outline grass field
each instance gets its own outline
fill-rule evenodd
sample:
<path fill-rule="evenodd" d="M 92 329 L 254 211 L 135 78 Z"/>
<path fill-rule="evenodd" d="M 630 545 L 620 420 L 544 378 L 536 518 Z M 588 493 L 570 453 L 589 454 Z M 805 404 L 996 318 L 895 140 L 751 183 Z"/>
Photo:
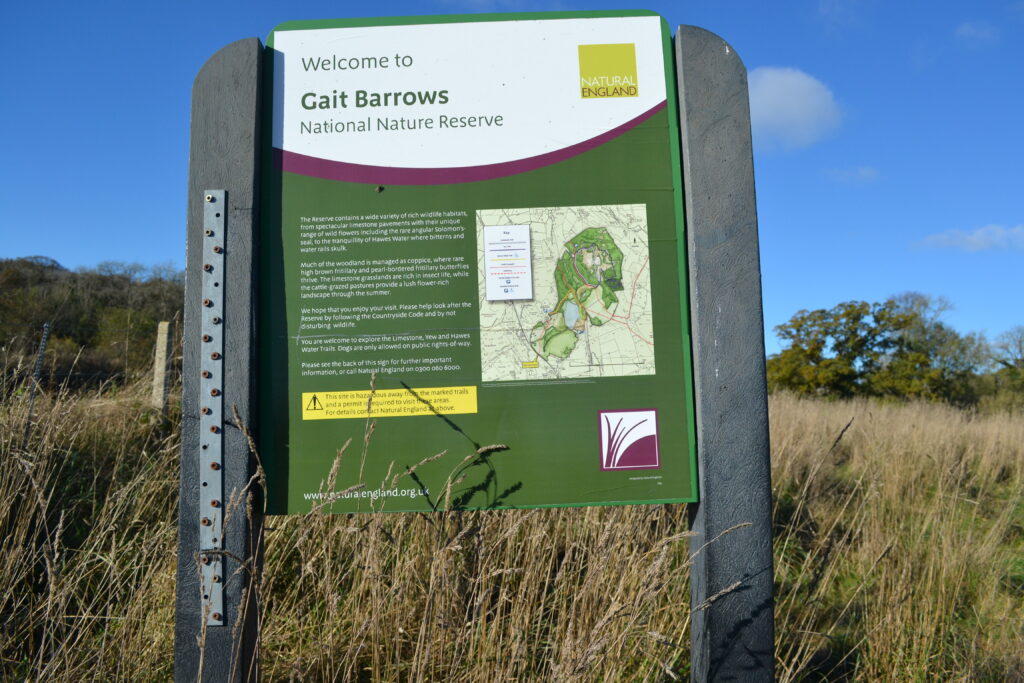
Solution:
<path fill-rule="evenodd" d="M 665 505 L 424 515 L 280 517 L 268 519 L 262 644 L 264 680 L 481 681 L 512 680 L 671 680 L 688 678 L 688 557 L 684 507 Z M 937 405 L 818 402 L 777 395 L 771 399 L 776 575 L 777 677 L 786 680 L 1024 680 L 1024 416 L 976 415 Z M 145 407 L 146 388 L 38 396 L 27 439 L 28 394 L 10 383 L 0 386 L 0 529 L 0 680 L 168 680 L 172 674 L 178 449 L 176 415 L 165 421 Z"/>

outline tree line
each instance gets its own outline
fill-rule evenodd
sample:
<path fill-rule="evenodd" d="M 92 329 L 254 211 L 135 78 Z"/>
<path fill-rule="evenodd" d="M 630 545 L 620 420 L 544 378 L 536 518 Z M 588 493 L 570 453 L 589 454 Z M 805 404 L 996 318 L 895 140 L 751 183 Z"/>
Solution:
<path fill-rule="evenodd" d="M 65 385 L 78 388 L 109 382 L 124 382 L 152 369 L 157 323 L 179 319 L 183 308 L 184 273 L 169 266 L 146 267 L 136 264 L 110 262 L 71 271 L 49 257 L 0 259 L 0 362 L 6 374 L 23 374 L 32 370 L 44 323 L 51 325 L 43 371 L 43 384 L 53 387 Z"/>
<path fill-rule="evenodd" d="M 1024 326 L 1015 326 L 992 341 L 977 333 L 960 334 L 941 319 L 951 307 L 946 300 L 911 291 L 880 302 L 846 301 L 830 309 L 802 310 L 775 330 L 784 347 L 767 359 L 768 390 L 837 399 L 860 397 L 937 401 L 965 407 L 1024 410 Z M 106 382 L 126 382 L 152 369 L 157 322 L 179 320 L 183 306 L 184 272 L 171 267 L 105 262 L 95 267 L 70 271 L 51 258 L 39 257 L 0 259 L 0 363 L 6 373 L 30 373 L 44 323 L 50 323 L 50 334 L 43 375 L 45 385 L 78 388 Z"/>
<path fill-rule="evenodd" d="M 963 407 L 1006 409 L 1024 409 L 1024 326 L 1015 326 L 991 342 L 979 333 L 960 334 L 940 319 L 951 308 L 947 300 L 911 291 L 880 302 L 848 301 L 829 309 L 800 310 L 788 322 L 774 328 L 784 348 L 767 359 L 768 390 L 831 398 L 873 397 L 887 399 L 914 399 L 944 402 Z"/>

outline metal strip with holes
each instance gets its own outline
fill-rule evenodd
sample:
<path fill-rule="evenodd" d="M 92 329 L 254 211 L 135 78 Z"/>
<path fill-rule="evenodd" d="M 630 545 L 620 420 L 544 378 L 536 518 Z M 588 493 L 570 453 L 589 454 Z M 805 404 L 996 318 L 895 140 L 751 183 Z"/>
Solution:
<path fill-rule="evenodd" d="M 223 455 L 224 319 L 226 196 L 225 190 L 205 190 L 204 196 L 202 297 L 200 371 L 200 386 L 199 472 L 200 490 L 199 523 L 201 581 L 203 608 L 207 626 L 220 626 L 225 624 L 223 600 L 223 564 L 220 551 L 223 547 Z"/>

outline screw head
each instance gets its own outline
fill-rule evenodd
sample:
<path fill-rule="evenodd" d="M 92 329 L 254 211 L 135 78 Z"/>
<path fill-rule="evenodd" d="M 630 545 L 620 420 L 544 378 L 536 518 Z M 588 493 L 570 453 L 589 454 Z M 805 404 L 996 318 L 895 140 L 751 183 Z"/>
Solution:
<path fill-rule="evenodd" d="M 213 270 L 213 266 L 210 264 L 205 264 L 204 263 L 203 270 L 207 272 L 211 272 Z"/>
<path fill-rule="evenodd" d="M 214 198 L 212 194 L 206 194 L 205 197 L 205 202 L 210 203 L 214 202 Z"/>
<path fill-rule="evenodd" d="M 221 466 L 220 463 L 216 462 L 211 462 L 210 464 L 210 468 L 215 471 L 220 470 Z"/>
<path fill-rule="evenodd" d="M 216 388 L 212 388 L 210 394 L 211 392 L 211 396 L 219 396 L 220 394 L 220 390 Z"/>
<path fill-rule="evenodd" d="M 204 342 L 208 342 L 212 341 L 212 337 L 208 334 L 203 334 L 202 337 L 202 341 Z"/>
<path fill-rule="evenodd" d="M 213 499 L 215 500 L 211 500 L 210 505 L 215 508 L 219 508 L 221 504 L 219 500 Z"/>
<path fill-rule="evenodd" d="M 212 522 L 208 517 L 203 517 L 201 520 L 201 524 L 204 526 L 211 526 Z M 204 564 L 208 563 L 208 559 L 205 555 L 200 559 Z"/>
<path fill-rule="evenodd" d="M 200 562 L 205 565 L 210 563 L 210 557 L 204 554 L 200 556 Z"/>
<path fill-rule="evenodd" d="M 213 352 L 210 356 L 212 360 L 218 360 L 221 358 L 221 354 L 218 352 Z"/>
<path fill-rule="evenodd" d="M 219 253 L 223 252 L 223 248 L 219 245 L 215 245 L 212 249 L 214 253 Z"/>
<path fill-rule="evenodd" d="M 216 621 L 222 621 L 223 618 L 220 612 L 214 612 L 211 614 L 211 618 Z"/>

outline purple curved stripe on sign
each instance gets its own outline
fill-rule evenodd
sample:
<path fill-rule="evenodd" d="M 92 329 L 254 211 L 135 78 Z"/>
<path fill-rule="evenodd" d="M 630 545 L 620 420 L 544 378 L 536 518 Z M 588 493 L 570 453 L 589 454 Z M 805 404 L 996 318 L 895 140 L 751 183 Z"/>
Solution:
<path fill-rule="evenodd" d="M 488 180 L 525 172 L 560 162 L 595 148 L 621 135 L 649 118 L 666 106 L 666 101 L 662 101 L 651 109 L 625 123 L 595 137 L 562 149 L 523 159 L 484 165 L 449 168 L 417 168 L 365 165 L 329 160 L 277 149 L 273 149 L 275 164 L 281 170 L 298 174 L 332 180 L 361 183 L 397 185 L 434 185 L 460 183 Z"/>

